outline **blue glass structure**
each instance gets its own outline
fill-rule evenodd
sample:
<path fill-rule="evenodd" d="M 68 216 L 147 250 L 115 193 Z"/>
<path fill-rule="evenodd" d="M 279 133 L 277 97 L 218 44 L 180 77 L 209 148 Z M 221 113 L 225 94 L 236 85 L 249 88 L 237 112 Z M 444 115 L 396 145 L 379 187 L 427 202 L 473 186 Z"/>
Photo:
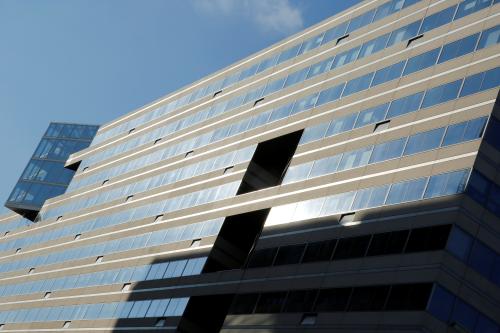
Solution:
<path fill-rule="evenodd" d="M 25 169 L 11 193 L 5 205 L 8 208 L 32 220 L 36 217 L 45 200 L 64 193 L 75 172 L 64 167 L 66 161 L 71 154 L 88 147 L 97 131 L 98 126 L 92 125 L 71 124 L 61 123 L 51 123 L 41 140 L 38 146 Z"/>

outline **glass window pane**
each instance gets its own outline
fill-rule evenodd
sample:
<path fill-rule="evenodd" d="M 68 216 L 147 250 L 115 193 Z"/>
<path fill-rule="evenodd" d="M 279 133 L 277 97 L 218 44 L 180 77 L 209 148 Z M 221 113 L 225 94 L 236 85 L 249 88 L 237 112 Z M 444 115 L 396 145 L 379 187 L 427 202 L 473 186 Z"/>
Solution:
<path fill-rule="evenodd" d="M 444 133 L 445 128 L 444 127 L 425 132 L 416 134 L 409 137 L 404 153 L 404 156 L 417 153 L 433 149 L 439 147 L 442 138 Z"/>
<path fill-rule="evenodd" d="M 500 25 L 491 28 L 484 31 L 483 32 L 480 39 L 477 50 L 481 49 L 497 44 L 500 42 Z"/>
<path fill-rule="evenodd" d="M 394 140 L 375 145 L 369 163 L 376 163 L 387 160 L 395 158 L 400 157 L 403 151 L 406 140 L 406 138 L 402 138 Z"/>
<path fill-rule="evenodd" d="M 389 34 L 385 34 L 372 40 L 365 43 L 362 46 L 358 56 L 358 59 L 360 59 L 375 53 L 383 49 L 385 46 L 389 38 Z"/>
<path fill-rule="evenodd" d="M 439 54 L 440 48 L 435 49 L 431 50 L 422 54 L 418 55 L 408 59 L 403 75 L 404 76 L 408 75 L 417 71 L 433 66 L 436 62 Z"/>
<path fill-rule="evenodd" d="M 425 17 L 419 32 L 421 34 L 441 26 L 447 24 L 452 21 L 456 9 L 456 5 L 451 7 L 450 7 L 429 16 Z"/>
<path fill-rule="evenodd" d="M 333 40 L 337 40 L 338 38 L 343 36 L 346 34 L 346 30 L 349 23 L 348 21 L 347 21 L 326 31 L 325 35 L 322 42 L 322 45 L 328 43 Z"/>
<path fill-rule="evenodd" d="M 370 85 L 374 73 L 372 72 L 347 82 L 344 90 L 342 94 L 343 97 L 345 97 L 360 91 L 368 89 Z"/>
<path fill-rule="evenodd" d="M 438 63 L 441 63 L 464 55 L 473 52 L 475 48 L 479 34 L 479 33 L 472 35 L 467 37 L 448 44 L 444 45 L 440 54 Z"/>
<path fill-rule="evenodd" d="M 342 118 L 336 119 L 331 122 L 325 137 L 327 137 L 335 135 L 352 129 L 353 127 L 357 117 L 357 113 L 355 113 L 346 116 Z"/>
<path fill-rule="evenodd" d="M 489 6 L 491 2 L 491 0 L 465 0 L 459 4 L 459 6 L 455 16 L 454 20 L 456 20 L 480 10 Z"/>
<path fill-rule="evenodd" d="M 371 84 L 372 87 L 392 80 L 400 77 L 402 73 L 403 69 L 405 65 L 405 61 L 402 61 L 398 63 L 381 69 L 376 72 L 372 83 Z"/>
<path fill-rule="evenodd" d="M 370 124 L 372 124 L 380 121 L 384 119 L 385 118 L 385 114 L 388 108 L 389 104 L 390 103 L 386 103 L 381 105 L 380 105 L 361 111 L 358 116 L 354 127 L 357 128 Z"/>
<path fill-rule="evenodd" d="M 309 67 L 307 67 L 300 70 L 290 74 L 288 76 L 285 83 L 284 88 L 286 88 L 290 86 L 298 83 L 304 81 L 306 77 L 309 70 Z"/>
<path fill-rule="evenodd" d="M 397 99 L 391 102 L 389 109 L 387 113 L 386 119 L 390 119 L 404 114 L 416 111 L 420 108 L 420 104 L 424 95 L 424 92 L 418 92 L 418 93 L 408 96 Z"/>
<path fill-rule="evenodd" d="M 461 86 L 462 80 L 459 80 L 446 84 L 427 90 L 424 99 L 422 103 L 422 108 L 430 107 L 434 105 L 446 102 L 454 99 L 458 96 L 458 92 Z"/>
<path fill-rule="evenodd" d="M 320 92 L 316 106 L 319 106 L 335 100 L 339 99 L 341 94 L 344 87 L 344 83 L 343 82 L 342 84 L 329 88 Z"/>
<path fill-rule="evenodd" d="M 403 27 L 396 30 L 392 32 L 386 47 L 389 47 L 393 45 L 402 41 L 407 40 L 417 35 L 421 20 L 419 20 L 415 22 Z"/>

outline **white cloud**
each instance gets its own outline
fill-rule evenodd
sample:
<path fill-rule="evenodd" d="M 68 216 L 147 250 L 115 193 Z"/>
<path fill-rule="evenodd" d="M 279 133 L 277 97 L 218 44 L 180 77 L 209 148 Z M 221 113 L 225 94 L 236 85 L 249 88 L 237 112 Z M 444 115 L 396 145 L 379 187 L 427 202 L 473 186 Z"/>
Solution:
<path fill-rule="evenodd" d="M 291 4 L 289 0 L 193 0 L 193 2 L 198 9 L 211 14 L 221 14 L 226 16 L 231 15 L 240 15 L 252 21 L 265 32 L 277 32 L 281 34 L 287 34 L 295 32 L 303 28 L 303 19 L 301 10 L 297 7 Z"/>

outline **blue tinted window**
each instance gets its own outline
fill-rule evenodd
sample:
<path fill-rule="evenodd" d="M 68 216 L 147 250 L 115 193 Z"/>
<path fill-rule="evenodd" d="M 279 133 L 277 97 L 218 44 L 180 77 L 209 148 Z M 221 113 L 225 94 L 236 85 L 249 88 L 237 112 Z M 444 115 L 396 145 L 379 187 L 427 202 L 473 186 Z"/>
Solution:
<path fill-rule="evenodd" d="M 400 77 L 402 72 L 405 65 L 405 61 L 401 61 L 401 62 L 391 65 L 376 71 L 373 81 L 372 80 L 371 86 L 375 86 L 392 80 Z"/>
<path fill-rule="evenodd" d="M 284 85 L 284 83 L 287 78 L 288 77 L 282 77 L 284 78 L 277 79 L 268 83 L 264 91 L 264 96 L 271 94 L 277 91 L 282 89 Z"/>
<path fill-rule="evenodd" d="M 277 63 L 279 64 L 292 58 L 296 56 L 297 55 L 300 48 L 301 44 L 299 44 L 292 47 L 281 52 L 279 56 L 278 61 Z"/>
<path fill-rule="evenodd" d="M 491 0 L 466 0 L 461 3 L 460 3 L 456 14 L 454 20 L 456 20 L 465 16 L 469 15 L 473 13 L 489 6 L 491 2 Z"/>
<path fill-rule="evenodd" d="M 327 30 L 323 39 L 322 44 L 323 45 L 333 40 L 337 40 L 338 38 L 343 36 L 346 34 L 346 30 L 349 23 L 350 22 L 345 22 L 343 23 L 328 30 Z"/>
<path fill-rule="evenodd" d="M 289 74 L 285 83 L 284 88 L 288 87 L 297 83 L 304 81 L 306 77 L 309 70 L 309 67 L 307 67 L 293 73 Z"/>
<path fill-rule="evenodd" d="M 439 53 L 440 49 L 438 48 L 413 57 L 408 59 L 403 75 L 408 75 L 415 72 L 432 66 L 436 63 Z"/>
<path fill-rule="evenodd" d="M 375 145 L 370 159 L 370 163 L 375 163 L 387 160 L 394 158 L 400 157 L 402 154 L 406 140 L 406 138 L 402 138 L 394 140 Z"/>
<path fill-rule="evenodd" d="M 423 22 L 419 33 L 421 34 L 451 22 L 457 6 L 453 6 L 441 11 L 426 17 Z"/>
<path fill-rule="evenodd" d="M 320 35 L 315 36 L 303 42 L 300 49 L 298 55 L 303 54 L 315 48 L 320 46 L 322 42 L 324 34 L 320 34 Z"/>
<path fill-rule="evenodd" d="M 479 173 L 475 171 L 471 173 L 467 188 L 467 192 L 472 198 L 480 203 L 485 203 L 487 198 L 488 192 L 490 188 L 490 184 L 489 180 Z"/>
<path fill-rule="evenodd" d="M 379 51 L 383 49 L 385 46 L 389 37 L 389 33 L 384 35 L 376 38 L 363 44 L 359 53 L 358 58 L 359 59 L 363 58 Z"/>
<path fill-rule="evenodd" d="M 355 199 L 351 208 L 352 210 L 356 210 L 364 208 L 381 206 L 384 202 L 386 196 L 389 189 L 389 185 L 382 185 L 384 186 L 374 187 L 362 190 L 358 190 Z"/>
<path fill-rule="evenodd" d="M 340 98 L 344 85 L 344 83 L 341 84 L 322 91 L 320 93 L 316 106 L 319 106 L 329 102 L 334 101 Z"/>
<path fill-rule="evenodd" d="M 491 117 L 490 121 L 489 122 L 488 129 L 486 132 L 485 137 L 485 141 L 487 142 L 498 150 L 500 150 L 500 121 L 495 117 Z"/>
<path fill-rule="evenodd" d="M 474 333 L 498 333 L 499 329 L 500 329 L 498 325 L 496 325 L 493 321 L 488 318 L 484 316 L 480 315 L 476 324 L 475 328 Z"/>
<path fill-rule="evenodd" d="M 327 131 L 326 136 L 326 137 L 335 135 L 339 133 L 347 131 L 352 129 L 354 125 L 357 115 L 358 114 L 351 114 L 342 118 L 336 119 L 332 121 Z"/>
<path fill-rule="evenodd" d="M 321 139 L 323 138 L 329 125 L 329 123 L 323 123 L 318 125 L 311 127 L 306 128 L 303 133 L 300 140 L 300 144 L 304 144 L 305 143 L 310 142 Z"/>
<path fill-rule="evenodd" d="M 500 41 L 500 25 L 491 28 L 487 30 L 483 31 L 478 45 L 478 49 L 482 49 L 499 43 Z"/>
<path fill-rule="evenodd" d="M 403 7 L 404 0 L 395 0 L 388 2 L 378 7 L 377 11 L 373 20 L 373 22 L 374 22 L 383 18 L 390 15 L 399 10 Z"/>
<path fill-rule="evenodd" d="M 462 142 L 463 135 L 467 126 L 467 122 L 463 122 L 461 123 L 460 123 L 448 126 L 442 145 L 445 146 L 455 144 L 461 142 Z"/>
<path fill-rule="evenodd" d="M 500 85 L 500 67 L 499 67 L 492 69 L 485 72 L 484 78 L 481 85 L 481 90 L 485 90 L 490 89 L 496 87 Z"/>
<path fill-rule="evenodd" d="M 243 70 L 239 79 L 241 81 L 255 74 L 259 66 L 259 64 L 257 63 Z"/>
<path fill-rule="evenodd" d="M 307 75 L 307 79 L 311 78 L 326 72 L 330 70 L 331 64 L 333 63 L 334 57 L 327 59 L 319 63 L 312 65 Z"/>
<path fill-rule="evenodd" d="M 478 92 L 481 90 L 481 86 L 484 76 L 484 72 L 469 76 L 465 78 L 464 83 L 462 89 L 460 93 L 460 97 L 462 97 L 470 95 Z"/>
<path fill-rule="evenodd" d="M 292 108 L 293 104 L 294 103 L 291 103 L 273 110 L 273 112 L 272 112 L 269 120 L 270 122 L 287 117 L 288 117 Z"/>
<path fill-rule="evenodd" d="M 394 184 L 392 185 L 387 198 L 386 204 L 393 204 L 417 200 L 421 199 L 422 197 L 426 182 L 426 178 L 422 178 L 418 179 Z"/>
<path fill-rule="evenodd" d="M 368 163 L 372 149 L 371 145 L 370 147 L 366 147 L 353 151 L 344 153 L 338 168 L 338 170 L 344 170 L 354 168 L 365 165 Z"/>
<path fill-rule="evenodd" d="M 468 172 L 464 170 L 460 171 L 451 172 L 444 174 L 437 175 L 430 177 L 428 185 L 425 193 L 424 198 L 429 198 L 446 195 L 449 195 L 463 192 L 465 185 Z"/>
<path fill-rule="evenodd" d="M 457 298 L 455 305 L 452 316 L 451 321 L 453 321 L 460 324 L 460 326 L 465 328 L 467 331 L 472 332 L 478 317 L 478 311 L 472 307 L 461 300 Z"/>
<path fill-rule="evenodd" d="M 331 68 L 331 70 L 340 67 L 353 61 L 357 58 L 357 55 L 360 49 L 360 46 L 358 46 L 354 48 L 337 55 L 335 58 Z"/>
<path fill-rule="evenodd" d="M 335 172 L 336 171 L 342 156 L 340 153 L 339 155 L 337 155 L 315 161 L 310 173 L 309 178 L 315 177 Z"/>
<path fill-rule="evenodd" d="M 389 103 L 385 103 L 387 104 L 384 104 L 367 109 L 360 112 L 356 121 L 355 128 L 361 127 L 370 124 L 383 120 L 385 116 L 386 111 L 388 107 Z"/>
<path fill-rule="evenodd" d="M 370 83 L 374 73 L 372 72 L 347 82 L 344 90 L 342 95 L 343 97 L 348 96 L 357 92 L 368 89 L 370 85 Z"/>
<path fill-rule="evenodd" d="M 448 44 L 444 45 L 441 53 L 439 59 L 438 63 L 442 63 L 451 59 L 459 57 L 469 53 L 473 52 L 475 48 L 479 34 L 475 34 Z"/>
<path fill-rule="evenodd" d="M 392 32 L 388 42 L 387 47 L 391 46 L 402 41 L 407 40 L 411 38 L 416 36 L 420 25 L 421 20 L 415 22 L 396 30 Z"/>
<path fill-rule="evenodd" d="M 428 311 L 437 318 L 442 321 L 447 322 L 451 314 L 452 309 L 454 304 L 455 298 L 451 293 L 439 286 L 435 285 L 428 307 Z"/>
<path fill-rule="evenodd" d="M 298 113 L 311 108 L 314 107 L 318 97 L 318 93 L 315 93 L 315 94 L 307 96 L 303 98 L 296 101 L 293 107 L 291 114 L 293 114 Z"/>
<path fill-rule="evenodd" d="M 445 137 L 443 141 L 443 146 L 454 144 L 465 141 L 477 139 L 477 138 L 481 137 L 486 121 L 486 117 L 482 117 L 466 122 L 464 122 L 448 126 Z"/>
<path fill-rule="evenodd" d="M 259 73 L 263 71 L 276 65 L 279 55 L 280 54 L 275 54 L 277 55 L 272 56 L 261 61 L 257 70 L 257 73 Z"/>
<path fill-rule="evenodd" d="M 475 270 L 484 276 L 489 277 L 495 263 L 496 257 L 497 257 L 495 252 L 481 242 L 476 240 L 471 252 L 469 260 L 469 265 Z"/>
<path fill-rule="evenodd" d="M 386 119 L 388 119 L 402 115 L 411 112 L 415 111 L 419 109 L 422 98 L 423 98 L 424 92 L 420 92 L 415 94 L 408 96 L 392 101 L 387 114 Z"/>
<path fill-rule="evenodd" d="M 408 7 L 415 4 L 416 3 L 420 1 L 421 0 L 405 0 L 403 7 L 404 8 Z"/>
<path fill-rule="evenodd" d="M 347 30 L 347 33 L 349 33 L 371 23 L 373 19 L 375 13 L 375 9 L 373 9 L 352 19 L 351 20 L 349 26 Z"/>
<path fill-rule="evenodd" d="M 464 262 L 466 262 L 470 252 L 472 246 L 473 240 L 471 236 L 458 227 L 454 227 L 451 232 L 448 241 L 447 246 L 447 250 L 458 258 Z"/>
<path fill-rule="evenodd" d="M 422 103 L 422 108 L 430 107 L 431 106 L 442 103 L 452 100 L 456 98 L 458 94 L 462 80 L 458 80 L 453 82 L 449 83 L 427 90 L 424 99 Z"/>
<path fill-rule="evenodd" d="M 413 154 L 432 149 L 439 147 L 445 128 L 444 127 L 425 132 L 416 134 L 409 137 L 407 145 L 405 148 L 404 155 L 408 155 Z"/>

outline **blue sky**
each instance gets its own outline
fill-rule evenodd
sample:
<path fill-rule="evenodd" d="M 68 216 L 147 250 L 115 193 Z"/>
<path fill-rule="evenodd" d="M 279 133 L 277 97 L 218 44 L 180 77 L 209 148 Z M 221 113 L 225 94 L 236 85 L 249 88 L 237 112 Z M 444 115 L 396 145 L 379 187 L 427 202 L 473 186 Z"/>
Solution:
<path fill-rule="evenodd" d="M 345 9 L 360 1 L 355 0 L 94 0 L 0 0 L 0 151 L 2 155 L 0 171 L 0 204 L 5 201 L 50 121 L 102 124 L 224 67 Z"/>

